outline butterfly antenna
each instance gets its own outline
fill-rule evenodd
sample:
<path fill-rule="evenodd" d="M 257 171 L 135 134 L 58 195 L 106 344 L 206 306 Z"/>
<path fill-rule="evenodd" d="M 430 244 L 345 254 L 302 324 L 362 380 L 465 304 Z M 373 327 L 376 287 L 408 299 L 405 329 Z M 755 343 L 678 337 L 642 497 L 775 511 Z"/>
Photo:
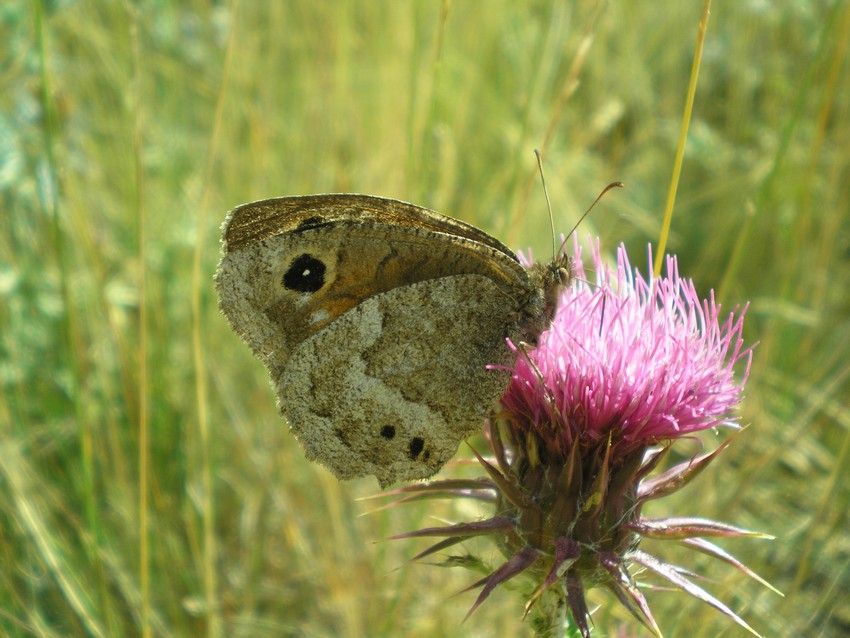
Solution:
<path fill-rule="evenodd" d="M 555 229 L 554 221 L 551 204 L 545 181 L 541 155 L 539 150 L 535 149 L 534 152 L 536 156 L 540 177 L 546 201 L 550 224 L 553 249 L 553 260 L 557 255 L 557 251 Z"/>
<path fill-rule="evenodd" d="M 566 243 L 567 239 L 575 233 L 578 227 L 604 195 L 609 191 L 615 188 L 623 188 L 624 186 L 623 182 L 617 181 L 609 184 L 604 188 L 590 206 L 579 219 L 566 237 L 560 248 L 562 249 Z"/>

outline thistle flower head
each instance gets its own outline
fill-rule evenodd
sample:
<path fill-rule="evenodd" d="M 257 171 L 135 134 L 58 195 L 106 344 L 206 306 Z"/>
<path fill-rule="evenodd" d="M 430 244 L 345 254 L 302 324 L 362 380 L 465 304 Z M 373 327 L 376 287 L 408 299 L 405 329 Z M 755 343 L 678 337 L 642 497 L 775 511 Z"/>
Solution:
<path fill-rule="evenodd" d="M 646 279 L 631 266 L 623 246 L 618 249 L 616 273 L 602 263 L 598 244 L 591 250 L 596 273 L 596 285 L 588 283 L 580 258 L 580 247 L 576 245 L 576 284 L 566 292 L 550 330 L 543 334 L 537 348 L 526 356 L 519 347 L 512 382 L 501 402 L 516 429 L 536 431 L 550 449 L 565 457 L 575 445 L 585 448 L 610 441 L 614 459 L 624 459 L 652 445 L 723 424 L 734 425 L 732 410 L 738 405 L 749 368 L 749 363 L 740 381 L 735 379 L 733 367 L 742 358 L 749 360 L 749 350 L 743 350 L 743 313 L 729 315 L 723 323 L 713 296 L 702 302 L 692 281 L 680 278 L 675 257 L 667 257 L 667 277 Z"/>
<path fill-rule="evenodd" d="M 498 585 L 522 573 L 534 586 L 526 610 L 556 600 L 550 609 L 567 608 L 582 636 L 589 636 L 589 614 L 584 591 L 594 587 L 607 587 L 644 626 L 660 636 L 660 631 L 633 575 L 635 565 L 712 605 L 755 634 L 733 611 L 682 574 L 682 570 L 647 553 L 639 547 L 642 537 L 677 540 L 731 564 L 758 579 L 756 575 L 705 537 L 763 535 L 702 518 L 647 519 L 641 516 L 642 504 L 683 487 L 711 462 L 726 445 L 674 467 L 657 476 L 649 477 L 676 439 L 719 425 L 737 427 L 733 412 L 741 398 L 752 350 L 744 347 L 742 335 L 744 311 L 730 313 L 724 319 L 712 295 L 702 301 L 692 282 L 679 276 L 676 258 L 667 257 L 665 277 L 645 277 L 630 265 L 624 247 L 618 248 L 616 270 L 604 265 L 597 242 L 590 250 L 597 282 L 588 284 L 576 241 L 576 284 L 564 293 L 552 325 L 532 351 L 523 344 L 512 345 L 517 354 L 511 382 L 501 402 L 503 408 L 485 427 L 492 453 L 490 460 L 475 454 L 488 475 L 487 480 L 445 480 L 401 488 L 405 500 L 420 494 L 471 497 L 496 505 L 491 519 L 414 531 L 397 537 L 437 536 L 445 538 L 416 558 L 442 550 L 473 536 L 490 536 L 507 561 L 472 587 L 483 587 L 471 614 Z M 740 378 L 735 378 L 735 364 L 743 364 Z"/>

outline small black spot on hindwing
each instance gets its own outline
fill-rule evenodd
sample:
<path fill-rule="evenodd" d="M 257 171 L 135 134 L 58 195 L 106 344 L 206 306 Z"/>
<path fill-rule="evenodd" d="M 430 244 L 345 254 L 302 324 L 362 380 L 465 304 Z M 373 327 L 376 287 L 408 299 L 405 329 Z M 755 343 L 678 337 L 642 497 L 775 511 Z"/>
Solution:
<path fill-rule="evenodd" d="M 411 459 L 416 459 L 420 455 L 424 448 L 424 440 L 420 437 L 414 437 L 411 441 L 409 445 L 409 454 Z"/>
<path fill-rule="evenodd" d="M 380 433 L 382 437 L 389 440 L 394 438 L 396 433 L 395 426 L 390 425 L 386 425 L 381 428 Z"/>
<path fill-rule="evenodd" d="M 283 284 L 286 289 L 292 290 L 303 293 L 311 293 L 320 290 L 324 285 L 325 281 L 324 277 L 326 269 L 325 264 L 317 258 L 309 254 L 305 253 L 294 259 L 287 270 L 283 277 Z"/>

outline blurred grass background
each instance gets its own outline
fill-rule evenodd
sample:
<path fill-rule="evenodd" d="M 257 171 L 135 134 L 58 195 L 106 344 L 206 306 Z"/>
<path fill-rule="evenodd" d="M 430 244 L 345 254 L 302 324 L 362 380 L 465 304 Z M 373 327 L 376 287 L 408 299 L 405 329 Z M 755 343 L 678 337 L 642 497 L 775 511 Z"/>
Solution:
<path fill-rule="evenodd" d="M 422 545 L 380 541 L 393 533 L 476 515 L 456 505 L 430 503 L 371 513 L 374 503 L 355 500 L 378 491 L 372 478 L 340 484 L 321 467 L 309 464 L 278 416 L 264 370 L 218 315 L 212 282 L 223 215 L 240 202 L 280 195 L 349 191 L 402 198 L 475 223 L 513 246 L 549 254 L 549 228 L 532 150 L 542 147 L 558 229 L 565 233 L 608 181 L 623 180 L 627 189 L 609 194 L 578 230 L 600 235 L 608 252 L 622 241 L 645 272 L 646 243 L 657 243 L 702 3 L 512 2 L 206 2 L 42 0 L 5 2 L 0 10 L 0 338 L 0 634 L 12 636 L 135 636 L 147 624 L 156 636 L 526 636 L 518 597 L 500 590 L 462 626 L 475 594 L 453 595 L 477 578 L 470 572 L 404 563 Z M 731 308 L 750 300 L 746 337 L 758 342 L 741 421 L 748 426 L 716 464 L 680 497 L 657 504 L 651 515 L 703 515 L 776 535 L 776 541 L 729 541 L 723 545 L 787 593 L 784 600 L 732 569 L 692 555 L 681 562 L 712 579 L 705 586 L 766 636 L 842 636 L 850 632 L 850 545 L 848 464 L 850 364 L 850 88 L 846 47 L 850 37 L 850 3 L 837 1 L 714 2 L 670 243 L 684 273 Z M 667 636 L 737 636 L 743 633 L 719 613 L 679 593 L 657 591 L 648 597 Z M 597 595 L 596 636 L 615 635 L 626 616 L 609 596 Z"/>

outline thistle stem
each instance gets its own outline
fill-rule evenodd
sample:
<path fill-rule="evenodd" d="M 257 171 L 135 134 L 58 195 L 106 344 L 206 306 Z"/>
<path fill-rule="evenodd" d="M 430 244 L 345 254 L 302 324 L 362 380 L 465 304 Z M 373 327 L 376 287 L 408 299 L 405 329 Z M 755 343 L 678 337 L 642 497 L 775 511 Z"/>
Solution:
<path fill-rule="evenodd" d="M 566 599 L 565 594 L 556 587 L 552 587 L 537 601 L 531 611 L 531 624 L 536 638 L 563 638 L 571 635 L 569 628 L 571 624 L 568 619 Z"/>

